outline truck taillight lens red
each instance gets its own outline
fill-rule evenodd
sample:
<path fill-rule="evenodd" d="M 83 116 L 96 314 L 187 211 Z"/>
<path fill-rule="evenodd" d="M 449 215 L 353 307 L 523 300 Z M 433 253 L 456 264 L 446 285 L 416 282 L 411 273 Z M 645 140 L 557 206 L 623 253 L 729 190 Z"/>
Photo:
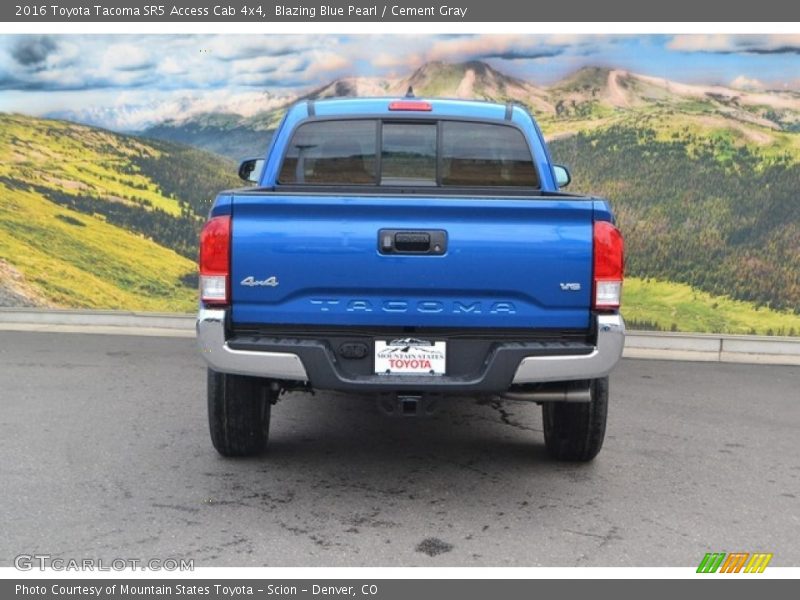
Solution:
<path fill-rule="evenodd" d="M 229 302 L 229 295 L 231 220 L 229 216 L 218 216 L 209 220 L 203 228 L 200 237 L 199 267 L 200 275 L 199 280 L 201 301 L 210 305 L 223 305 Z"/>
<path fill-rule="evenodd" d="M 407 111 L 428 112 L 432 111 L 432 106 L 429 102 L 419 101 L 412 101 L 405 100 L 401 101 L 394 101 L 389 104 L 389 111 Z"/>
<path fill-rule="evenodd" d="M 593 238 L 594 258 L 593 291 L 593 308 L 600 310 L 618 309 L 620 305 L 623 279 L 624 261 L 624 242 L 621 232 L 611 222 L 599 221 L 594 224 Z"/>

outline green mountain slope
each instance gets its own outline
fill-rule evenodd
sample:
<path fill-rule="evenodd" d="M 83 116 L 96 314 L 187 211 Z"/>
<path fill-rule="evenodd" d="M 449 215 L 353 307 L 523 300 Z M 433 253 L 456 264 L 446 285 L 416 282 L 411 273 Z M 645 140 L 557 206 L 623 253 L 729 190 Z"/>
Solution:
<path fill-rule="evenodd" d="M 749 302 L 734 300 L 726 296 L 717 296 L 697 289 L 685 284 L 658 280 L 628 277 L 623 285 L 623 314 L 629 328 L 648 330 L 791 336 L 800 336 L 800 315 L 787 311 L 779 311 L 757 306 Z"/>
<path fill-rule="evenodd" d="M 70 123 L 13 115 L 0 115 L 0 275 L 0 303 L 77 307 L 118 308 L 131 310 L 190 311 L 195 303 L 197 233 L 215 192 L 236 184 L 231 163 L 201 151 L 162 142 L 155 142 Z"/>

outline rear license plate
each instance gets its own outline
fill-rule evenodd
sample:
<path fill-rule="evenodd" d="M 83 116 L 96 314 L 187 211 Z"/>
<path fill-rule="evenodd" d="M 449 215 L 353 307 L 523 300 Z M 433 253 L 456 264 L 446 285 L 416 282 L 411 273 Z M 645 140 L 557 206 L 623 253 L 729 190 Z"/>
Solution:
<path fill-rule="evenodd" d="M 446 367 L 446 341 L 428 341 L 411 338 L 402 338 L 391 340 L 375 340 L 375 373 L 391 374 L 444 375 Z"/>

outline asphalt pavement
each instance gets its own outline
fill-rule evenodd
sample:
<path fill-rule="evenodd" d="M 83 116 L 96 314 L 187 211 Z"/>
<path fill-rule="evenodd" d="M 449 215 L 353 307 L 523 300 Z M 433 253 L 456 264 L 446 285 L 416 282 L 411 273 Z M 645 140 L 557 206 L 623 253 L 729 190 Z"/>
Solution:
<path fill-rule="evenodd" d="M 390 418 L 379 412 L 372 401 L 339 394 L 289 394 L 273 409 L 270 450 L 263 456 L 244 460 L 222 459 L 212 448 L 207 432 L 204 367 L 192 339 L 0 331 L 0 502 L 4 520 L 0 542 L 0 566 L 11 566 L 15 555 L 42 553 L 64 558 L 191 558 L 200 566 L 696 566 L 706 552 L 773 552 L 772 566 L 800 566 L 800 367 L 624 360 L 612 376 L 609 422 L 605 446 L 593 464 L 567 464 L 550 461 L 544 450 L 539 406 L 522 403 L 450 399 L 433 418 Z"/>

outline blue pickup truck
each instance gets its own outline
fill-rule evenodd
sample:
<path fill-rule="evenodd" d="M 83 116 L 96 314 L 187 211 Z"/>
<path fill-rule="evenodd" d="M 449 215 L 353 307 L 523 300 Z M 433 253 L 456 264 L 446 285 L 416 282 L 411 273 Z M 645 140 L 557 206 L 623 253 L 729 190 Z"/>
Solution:
<path fill-rule="evenodd" d="M 545 445 L 552 458 L 582 462 L 593 459 L 603 444 L 609 389 L 607 376 L 621 358 L 625 332 L 619 311 L 623 272 L 623 241 L 607 200 L 560 192 L 569 182 L 568 170 L 552 163 L 538 126 L 524 107 L 486 102 L 415 98 L 411 92 L 404 98 L 305 100 L 290 107 L 273 137 L 266 158 L 243 161 L 238 174 L 252 186 L 218 194 L 201 235 L 198 341 L 208 367 L 208 407 L 212 443 L 223 456 L 245 456 L 266 449 L 272 405 L 284 391 L 334 390 L 376 396 L 387 410 L 403 415 L 425 412 L 433 400 L 446 396 L 498 397 L 542 404 Z"/>

